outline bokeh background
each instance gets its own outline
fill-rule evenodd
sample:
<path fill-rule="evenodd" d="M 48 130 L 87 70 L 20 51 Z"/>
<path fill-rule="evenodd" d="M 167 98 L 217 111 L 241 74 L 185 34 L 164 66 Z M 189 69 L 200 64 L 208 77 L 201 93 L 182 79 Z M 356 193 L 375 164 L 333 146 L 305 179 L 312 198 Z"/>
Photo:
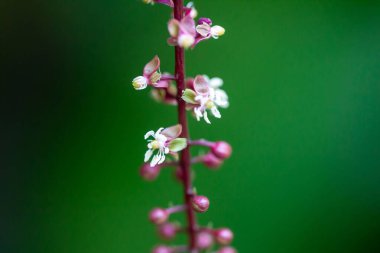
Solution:
<path fill-rule="evenodd" d="M 195 166 L 195 184 L 199 193 L 209 196 L 211 203 L 209 213 L 198 216 L 201 223 L 213 222 L 215 227 L 230 226 L 235 232 L 234 246 L 241 252 L 290 253 L 380 252 L 380 5 L 380 1 L 268 0 L 198 0 L 195 4 L 201 16 L 208 16 L 227 29 L 226 35 L 217 41 L 209 40 L 187 54 L 187 75 L 205 74 L 222 77 L 231 102 L 230 108 L 222 111 L 222 120 L 212 119 L 212 126 L 190 119 L 191 136 L 230 141 L 234 148 L 233 155 L 218 172 Z M 149 98 L 149 90 L 137 92 L 130 87 L 132 78 L 139 75 L 145 63 L 158 53 L 162 62 L 162 70 L 173 71 L 173 48 L 166 46 L 167 31 L 166 26 L 171 11 L 165 6 L 147 6 L 136 0 L 60 0 L 46 1 L 38 0 L 12 1 L 4 0 L 0 2 L 1 115 L 1 161 L 0 252 L 53 252 L 57 253 L 108 252 L 149 252 L 152 246 L 159 243 L 154 227 L 147 221 L 147 213 L 153 206 L 166 206 L 169 202 L 180 203 L 182 199 L 182 188 L 173 178 L 170 170 L 164 171 L 155 183 L 143 182 L 137 173 L 145 151 L 144 133 L 149 130 L 176 124 L 176 108 L 157 104 Z"/>

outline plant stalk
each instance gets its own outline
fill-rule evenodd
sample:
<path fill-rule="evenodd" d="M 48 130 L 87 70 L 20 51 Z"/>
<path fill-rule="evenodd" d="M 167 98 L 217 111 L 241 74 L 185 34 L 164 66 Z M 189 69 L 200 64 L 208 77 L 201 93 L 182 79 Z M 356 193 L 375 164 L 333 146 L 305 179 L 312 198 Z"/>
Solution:
<path fill-rule="evenodd" d="M 192 182 L 191 175 L 191 166 L 190 146 L 189 146 L 183 150 L 180 155 L 180 166 L 183 173 L 184 195 L 185 203 L 187 207 L 186 212 L 187 217 L 188 227 L 187 231 L 189 239 L 189 243 L 188 247 L 191 253 L 196 253 L 196 240 L 195 242 L 197 226 L 195 214 L 191 206 L 191 200 L 193 196 Z M 186 111 L 186 102 L 181 99 L 182 93 L 185 88 L 185 56 L 184 49 L 176 45 L 175 50 L 175 75 L 177 82 L 177 87 L 178 117 L 179 122 L 182 126 L 182 130 L 181 137 L 190 140 Z M 174 0 L 174 18 L 180 21 L 183 17 L 183 0 Z"/>

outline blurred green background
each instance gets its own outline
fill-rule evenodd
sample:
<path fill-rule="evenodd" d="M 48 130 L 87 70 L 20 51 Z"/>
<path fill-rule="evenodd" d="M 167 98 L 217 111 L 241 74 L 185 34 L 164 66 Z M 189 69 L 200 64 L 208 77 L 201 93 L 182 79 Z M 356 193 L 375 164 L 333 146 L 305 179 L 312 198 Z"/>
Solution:
<path fill-rule="evenodd" d="M 187 75 L 205 74 L 222 77 L 225 82 L 224 88 L 230 96 L 231 108 L 221 111 L 223 118 L 219 120 L 212 118 L 212 126 L 190 119 L 191 137 L 230 141 L 234 148 L 233 155 L 218 172 L 196 166 L 195 184 L 199 193 L 209 196 L 211 203 L 210 212 L 197 216 L 204 225 L 211 221 L 216 227 L 227 226 L 235 231 L 234 246 L 241 252 L 283 253 L 380 252 L 380 6 L 380 1 L 264 0 L 200 0 L 195 2 L 200 16 L 207 16 L 226 28 L 226 35 L 217 41 L 207 41 L 187 53 Z M 171 11 L 165 6 L 147 6 L 136 0 L 101 1 L 97 0 L 11 1 L 5 0 L 0 3 L 1 78 L 2 146 L 0 225 L 0 252 L 92 252 L 150 252 L 151 247 L 159 242 L 154 228 L 147 220 L 147 212 L 153 207 L 182 202 L 182 188 L 173 178 L 169 170 L 163 172 L 155 183 L 143 182 L 138 173 L 146 146 L 143 136 L 147 130 L 176 124 L 176 108 L 157 104 L 149 98 L 148 90 L 137 92 L 131 88 L 131 79 L 140 74 L 145 63 L 158 53 L 162 61 L 161 70 L 173 72 L 173 49 L 166 44 L 167 33 L 166 26 Z"/>

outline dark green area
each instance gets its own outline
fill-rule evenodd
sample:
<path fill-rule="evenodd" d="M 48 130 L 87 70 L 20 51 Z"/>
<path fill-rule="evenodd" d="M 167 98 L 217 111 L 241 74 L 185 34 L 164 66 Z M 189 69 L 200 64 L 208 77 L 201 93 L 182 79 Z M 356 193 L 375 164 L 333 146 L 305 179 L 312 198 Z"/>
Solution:
<path fill-rule="evenodd" d="M 233 156 L 218 173 L 197 166 L 195 184 L 199 193 L 209 196 L 211 203 L 209 212 L 198 217 L 203 224 L 212 221 L 215 226 L 230 226 L 235 232 L 234 246 L 242 253 L 339 253 L 380 252 L 380 17 L 380 1 L 340 1 L 198 0 L 196 5 L 201 16 L 207 16 L 226 28 L 226 35 L 217 41 L 209 40 L 187 54 L 187 73 L 223 77 L 232 107 L 221 111 L 223 118 L 219 120 L 212 118 L 212 126 L 190 119 L 193 138 L 225 139 L 234 146 Z M 173 48 L 166 46 L 169 9 L 163 6 L 145 6 L 137 0 L 95 1 L 75 0 L 29 1 L 2 1 L 0 5 L 1 77 L 1 134 L 2 151 L 0 222 L 0 252 L 102 253 L 148 252 L 158 241 L 153 226 L 147 222 L 147 213 L 152 207 L 181 202 L 182 187 L 172 179 L 170 171 L 164 171 L 157 182 L 145 183 L 137 173 L 145 151 L 144 132 L 176 123 L 176 108 L 157 104 L 150 99 L 148 91 L 136 92 L 131 87 L 131 79 L 140 73 L 144 64 L 156 54 L 160 56 L 163 70 L 173 72 Z"/>

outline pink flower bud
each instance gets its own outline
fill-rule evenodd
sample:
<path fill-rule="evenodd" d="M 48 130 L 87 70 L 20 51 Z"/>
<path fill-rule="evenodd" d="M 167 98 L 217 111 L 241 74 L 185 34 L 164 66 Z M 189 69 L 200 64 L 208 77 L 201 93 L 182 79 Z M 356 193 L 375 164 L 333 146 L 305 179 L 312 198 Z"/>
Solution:
<path fill-rule="evenodd" d="M 220 158 L 216 157 L 213 153 L 207 153 L 203 158 L 203 163 L 206 167 L 210 168 L 214 168 L 215 169 L 219 167 L 220 167 L 223 162 Z"/>
<path fill-rule="evenodd" d="M 192 199 L 192 205 L 193 209 L 197 212 L 201 212 L 202 213 L 207 211 L 209 207 L 210 203 L 208 198 L 204 196 L 194 196 Z"/>
<path fill-rule="evenodd" d="M 156 179 L 160 172 L 161 167 L 158 165 L 152 167 L 147 163 L 146 163 L 140 167 L 140 174 L 144 179 L 148 181 L 152 181 Z"/>
<path fill-rule="evenodd" d="M 169 213 L 164 209 L 160 208 L 156 208 L 152 210 L 149 215 L 149 218 L 151 222 L 158 225 L 163 223 L 166 222 L 169 216 Z"/>
<path fill-rule="evenodd" d="M 176 225 L 172 223 L 164 223 L 158 227 L 158 232 L 161 237 L 166 240 L 168 240 L 172 239 L 176 236 L 177 230 L 178 229 Z"/>
<path fill-rule="evenodd" d="M 209 232 L 201 231 L 203 232 L 199 232 L 196 237 L 196 245 L 198 249 L 206 249 L 210 248 L 213 244 L 214 242 L 213 237 Z"/>
<path fill-rule="evenodd" d="M 216 230 L 215 229 L 214 235 L 217 242 L 222 245 L 226 245 L 230 244 L 233 239 L 233 234 L 231 230 L 227 228 L 221 228 Z"/>
<path fill-rule="evenodd" d="M 232 152 L 232 148 L 231 147 L 228 143 L 223 141 L 218 141 L 220 142 L 215 142 L 213 146 L 211 147 L 211 151 L 212 151 L 214 155 L 222 159 L 224 159 L 229 158 Z"/>
<path fill-rule="evenodd" d="M 212 20 L 209 18 L 201 17 L 203 18 L 199 18 L 198 23 L 198 24 L 202 24 L 205 23 L 211 26 L 212 24 Z"/>
<path fill-rule="evenodd" d="M 237 253 L 237 252 L 234 248 L 230 247 L 224 247 L 220 249 L 216 252 L 219 253 Z"/>
<path fill-rule="evenodd" d="M 158 245 L 160 246 L 156 246 L 152 251 L 152 253 L 173 253 L 174 251 L 173 252 L 172 248 L 162 245 Z"/>

